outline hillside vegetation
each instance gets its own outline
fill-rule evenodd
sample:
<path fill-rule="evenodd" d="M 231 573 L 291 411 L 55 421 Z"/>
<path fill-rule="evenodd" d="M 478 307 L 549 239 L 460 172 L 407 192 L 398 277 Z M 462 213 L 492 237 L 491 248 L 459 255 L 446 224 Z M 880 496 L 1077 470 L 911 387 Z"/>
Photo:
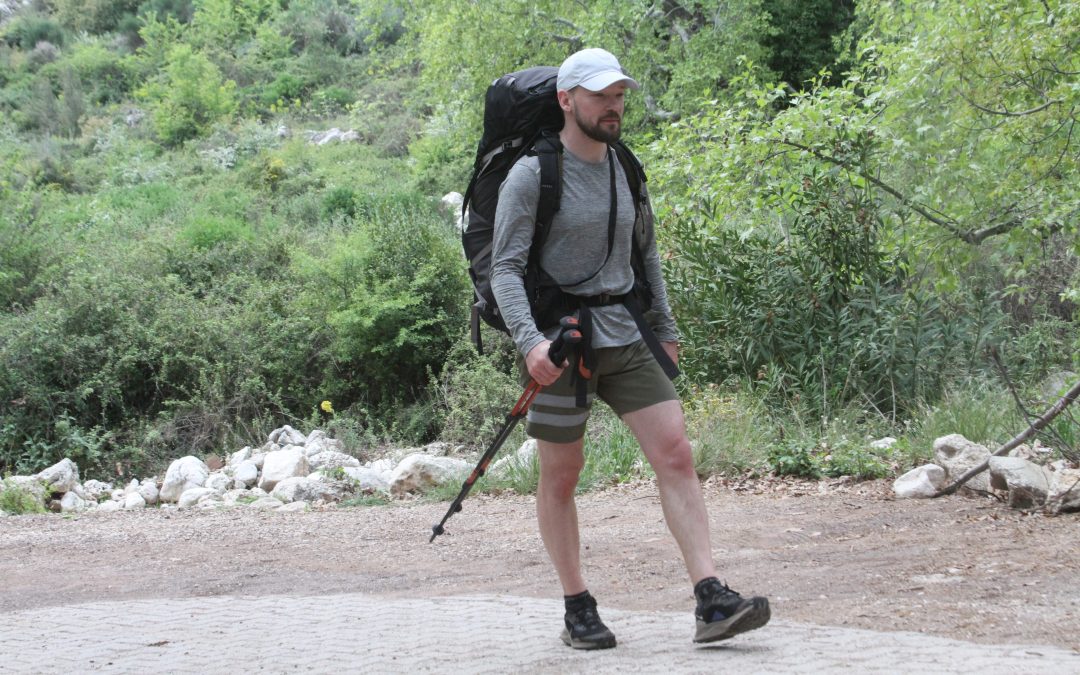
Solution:
<path fill-rule="evenodd" d="M 442 439 L 475 447 L 487 441 L 518 393 L 510 344 L 491 332 L 482 358 L 469 345 L 466 323 L 472 291 L 451 218 L 436 207 L 446 191 L 464 191 L 479 135 L 484 89 L 498 75 L 533 64 L 554 64 L 584 46 L 605 46 L 644 86 L 630 97 L 625 136 L 646 162 L 672 299 L 683 336 L 683 391 L 701 473 L 765 469 L 781 473 L 874 476 L 905 468 L 927 454 L 934 434 L 958 432 L 985 443 L 1007 439 L 1025 424 L 1024 413 L 1043 407 L 1080 364 L 1077 347 L 1080 69 L 1080 2 L 774 0 L 630 1 L 174 0 L 34 0 L 0 3 L 0 473 L 36 471 L 66 455 L 92 475 L 158 469 L 163 460 L 257 443 L 282 422 L 327 428 L 358 455 L 378 446 Z M 592 452 L 621 453 L 626 434 L 601 416 L 589 444 Z M 1065 414 L 1044 441 L 1077 459 L 1078 424 Z M 355 141 L 313 144 L 312 134 L 334 128 L 354 131 Z M 901 439 L 891 450 L 870 450 L 867 440 L 889 434 Z M 642 470 L 637 462 L 616 462 L 615 479 Z"/>

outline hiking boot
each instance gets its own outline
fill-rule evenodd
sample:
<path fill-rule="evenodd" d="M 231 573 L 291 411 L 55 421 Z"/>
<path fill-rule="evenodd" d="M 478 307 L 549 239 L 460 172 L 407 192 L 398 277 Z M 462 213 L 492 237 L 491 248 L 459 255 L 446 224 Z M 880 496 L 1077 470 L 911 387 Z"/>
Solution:
<path fill-rule="evenodd" d="M 602 622 L 596 610 L 597 605 L 596 600 L 586 591 L 581 594 L 566 598 L 565 627 L 561 635 L 562 642 L 575 649 L 601 649 L 612 648 L 616 646 L 616 639 L 612 632 Z"/>
<path fill-rule="evenodd" d="M 694 588 L 697 599 L 695 643 L 706 643 L 727 639 L 741 633 L 764 626 L 769 620 L 771 615 L 767 598 L 763 597 L 744 598 L 714 577 L 710 577 L 699 582 Z"/>

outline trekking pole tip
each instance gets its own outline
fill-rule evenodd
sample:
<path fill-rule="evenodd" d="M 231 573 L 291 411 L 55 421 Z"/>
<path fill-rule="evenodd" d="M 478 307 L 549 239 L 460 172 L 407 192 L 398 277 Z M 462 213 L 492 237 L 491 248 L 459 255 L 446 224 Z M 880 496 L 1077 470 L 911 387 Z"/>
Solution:
<path fill-rule="evenodd" d="M 437 524 L 432 527 L 433 534 L 429 540 L 429 544 L 433 542 L 437 536 L 444 534 L 444 528 L 441 524 Z"/>

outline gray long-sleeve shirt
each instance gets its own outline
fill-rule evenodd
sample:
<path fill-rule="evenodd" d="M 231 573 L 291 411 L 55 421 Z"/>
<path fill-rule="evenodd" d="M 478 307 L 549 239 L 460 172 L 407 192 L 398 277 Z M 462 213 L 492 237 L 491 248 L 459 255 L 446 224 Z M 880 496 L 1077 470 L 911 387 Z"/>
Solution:
<path fill-rule="evenodd" d="M 610 165 L 608 159 L 590 164 L 564 149 L 561 204 L 541 252 L 540 266 L 568 292 L 581 296 L 628 293 L 633 285 L 634 277 L 630 261 L 635 213 L 633 198 L 620 161 L 614 161 L 618 204 L 615 240 L 607 262 L 610 197 Z M 519 351 L 524 355 L 546 338 L 535 326 L 525 292 L 523 278 L 534 233 L 540 187 L 540 165 L 536 156 L 525 156 L 512 167 L 502 185 L 494 225 L 491 277 L 491 285 L 503 318 Z M 653 293 L 652 309 L 645 316 L 660 341 L 676 341 L 677 332 L 668 302 L 657 250 L 651 212 L 646 199 L 642 222 L 637 223 L 644 246 L 645 272 Z M 592 345 L 597 348 L 630 345 L 641 338 L 638 330 L 627 309 L 620 304 L 593 308 L 594 335 Z"/>

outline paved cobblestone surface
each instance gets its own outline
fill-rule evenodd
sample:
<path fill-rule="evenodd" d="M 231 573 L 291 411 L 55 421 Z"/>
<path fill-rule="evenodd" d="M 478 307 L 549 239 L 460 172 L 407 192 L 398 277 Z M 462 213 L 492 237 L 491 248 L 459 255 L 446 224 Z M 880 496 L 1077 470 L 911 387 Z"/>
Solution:
<path fill-rule="evenodd" d="M 690 613 L 631 612 L 601 607 L 603 617 L 620 639 L 617 649 L 583 653 L 566 648 L 558 638 L 562 603 L 506 596 L 467 596 L 401 600 L 361 594 L 315 596 L 217 597 L 89 603 L 0 614 L 0 673 L 194 673 L 277 672 L 354 673 L 655 673 L 738 672 L 742 673 L 901 672 L 1005 674 L 1010 673 L 1080 673 L 1080 655 L 1057 647 L 1021 645 L 983 645 L 910 633 L 888 633 L 808 625 L 776 620 L 759 630 L 713 646 L 695 646 L 690 639 L 693 621 Z"/>

